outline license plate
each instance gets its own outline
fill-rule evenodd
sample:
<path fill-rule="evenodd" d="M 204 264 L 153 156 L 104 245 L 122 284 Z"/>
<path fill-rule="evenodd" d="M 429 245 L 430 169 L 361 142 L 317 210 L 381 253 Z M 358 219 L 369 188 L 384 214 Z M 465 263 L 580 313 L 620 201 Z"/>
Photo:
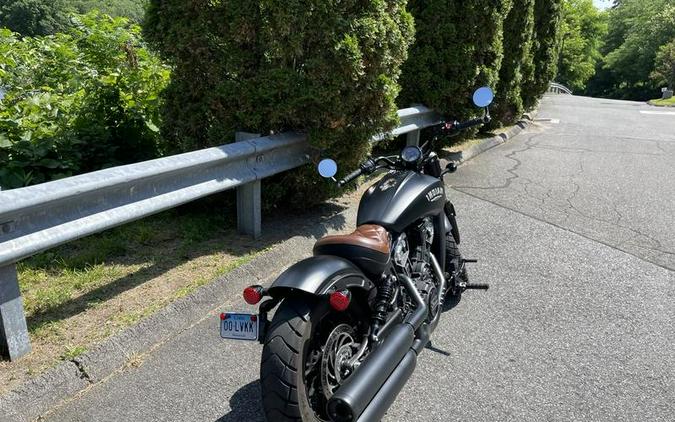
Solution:
<path fill-rule="evenodd" d="M 251 340 L 253 341 L 258 339 L 259 321 L 257 314 L 233 313 L 223 313 L 221 315 L 220 334 L 222 338 L 241 340 Z"/>

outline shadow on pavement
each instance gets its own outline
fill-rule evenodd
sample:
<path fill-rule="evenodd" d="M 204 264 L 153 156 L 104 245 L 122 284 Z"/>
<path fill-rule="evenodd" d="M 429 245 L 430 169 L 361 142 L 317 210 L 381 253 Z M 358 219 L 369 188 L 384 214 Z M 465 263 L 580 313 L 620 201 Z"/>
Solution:
<path fill-rule="evenodd" d="M 216 422 L 232 422 L 255 421 L 264 421 L 261 408 L 260 385 L 259 379 L 244 386 L 232 395 L 229 401 L 231 410 L 229 413 L 216 420 Z"/>

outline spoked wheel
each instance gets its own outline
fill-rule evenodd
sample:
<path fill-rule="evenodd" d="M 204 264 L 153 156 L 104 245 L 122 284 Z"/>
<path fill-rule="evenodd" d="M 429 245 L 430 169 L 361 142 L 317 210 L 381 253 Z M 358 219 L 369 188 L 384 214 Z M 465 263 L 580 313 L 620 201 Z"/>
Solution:
<path fill-rule="evenodd" d="M 271 322 L 263 349 L 260 375 L 264 414 L 268 422 L 304 421 L 329 421 L 326 411 L 327 401 L 351 373 L 347 364 L 357 352 L 362 335 L 352 321 L 358 321 L 350 315 L 349 311 L 336 314 L 325 301 L 317 301 L 302 297 L 284 299 Z"/>

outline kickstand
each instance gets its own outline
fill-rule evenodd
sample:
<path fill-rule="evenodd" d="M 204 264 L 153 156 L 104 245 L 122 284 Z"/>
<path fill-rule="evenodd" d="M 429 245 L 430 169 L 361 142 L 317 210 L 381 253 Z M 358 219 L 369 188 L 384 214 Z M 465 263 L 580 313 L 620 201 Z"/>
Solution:
<path fill-rule="evenodd" d="M 450 355 L 450 353 L 446 351 L 439 349 L 433 346 L 431 340 L 427 343 L 427 344 L 425 348 L 431 351 L 438 353 L 447 357 L 451 356 Z"/>

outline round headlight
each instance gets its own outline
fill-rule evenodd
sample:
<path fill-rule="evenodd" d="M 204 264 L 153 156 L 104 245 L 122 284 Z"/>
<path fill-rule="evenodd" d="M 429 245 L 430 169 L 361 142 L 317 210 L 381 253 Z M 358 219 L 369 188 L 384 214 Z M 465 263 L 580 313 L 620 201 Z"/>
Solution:
<path fill-rule="evenodd" d="M 403 162 L 410 163 L 415 163 L 419 161 L 422 157 L 422 152 L 420 148 L 416 146 L 406 146 L 401 152 L 401 158 Z"/>

